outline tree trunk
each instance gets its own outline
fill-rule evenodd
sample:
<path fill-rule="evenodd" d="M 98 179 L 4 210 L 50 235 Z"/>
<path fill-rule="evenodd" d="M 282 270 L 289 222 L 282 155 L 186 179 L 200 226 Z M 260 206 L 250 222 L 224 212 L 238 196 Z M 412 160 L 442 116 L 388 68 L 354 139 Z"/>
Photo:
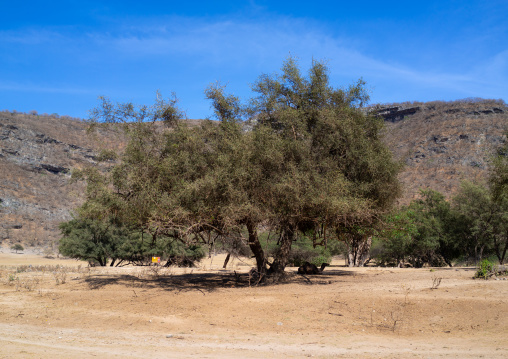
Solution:
<path fill-rule="evenodd" d="M 223 265 L 223 269 L 226 269 L 228 263 L 230 259 L 231 253 L 228 253 L 226 257 Z"/>
<path fill-rule="evenodd" d="M 104 258 L 100 256 L 97 259 L 97 260 L 100 266 L 106 266 L 107 264 L 107 258 Z"/>
<path fill-rule="evenodd" d="M 506 254 L 508 250 L 508 241 L 505 236 L 504 240 L 505 239 L 504 243 L 503 243 L 502 239 L 496 238 L 494 240 L 494 246 L 496 254 L 498 258 L 500 266 L 501 265 L 503 265 Z M 502 242 L 504 245 L 503 249 L 501 247 Z"/>
<path fill-rule="evenodd" d="M 500 251 L 496 251 L 497 253 L 496 252 L 499 262 L 499 264 L 502 265 L 504 264 L 504 260 L 508 249 L 508 242 L 507 242 L 504 247 L 504 249 Z"/>
<path fill-rule="evenodd" d="M 347 248 L 348 252 L 347 258 L 349 267 L 363 267 L 370 257 L 370 249 L 372 242 L 372 237 L 359 236 L 351 235 L 350 241 L 346 241 Z"/>
<path fill-rule="evenodd" d="M 249 237 L 248 242 L 250 248 L 256 260 L 257 270 L 259 274 L 260 278 L 266 276 L 267 266 L 267 261 L 262 247 L 258 237 L 256 225 L 249 220 L 246 225 L 248 230 Z"/>
<path fill-rule="evenodd" d="M 449 267 L 453 267 L 451 260 L 450 260 L 447 258 L 443 256 L 443 258 L 445 262 Z"/>
<path fill-rule="evenodd" d="M 482 260 L 483 256 L 484 245 L 482 245 L 480 246 L 479 244 L 475 246 L 475 256 L 476 264 L 477 264 Z"/>
<path fill-rule="evenodd" d="M 291 228 L 283 231 L 281 240 L 280 247 L 276 253 L 273 264 L 270 267 L 269 274 L 279 274 L 283 273 L 287 264 L 289 257 L 292 244 L 294 237 L 295 231 Z"/>

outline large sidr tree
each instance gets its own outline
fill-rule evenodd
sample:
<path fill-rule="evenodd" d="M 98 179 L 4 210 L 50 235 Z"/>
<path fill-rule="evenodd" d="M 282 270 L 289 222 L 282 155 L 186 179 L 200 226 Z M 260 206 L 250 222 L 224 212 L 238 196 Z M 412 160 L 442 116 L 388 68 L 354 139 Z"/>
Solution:
<path fill-rule="evenodd" d="M 257 269 L 262 279 L 271 276 L 277 278 L 285 269 L 293 243 L 304 236 L 312 238 L 315 245 L 326 245 L 329 240 L 341 240 L 347 243 L 351 265 L 362 265 L 365 261 L 365 251 L 380 215 L 391 207 L 399 193 L 398 172 L 401 166 L 392 159 L 392 154 L 381 140 L 382 120 L 369 115 L 363 108 L 368 99 L 363 80 L 345 89 L 332 87 L 329 80 L 329 70 L 323 62 L 314 61 L 307 75 L 302 75 L 295 59 L 289 58 L 283 65 L 280 74 L 261 76 L 253 85 L 254 97 L 245 107 L 236 96 L 226 94 L 224 87 L 216 84 L 206 89 L 205 94 L 211 102 L 217 121 L 205 121 L 195 126 L 189 126 L 173 101 L 166 102 L 158 100 L 154 106 L 137 108 L 129 104 L 113 104 L 105 100 L 93 112 L 92 125 L 107 122 L 123 123 L 130 140 L 119 162 L 100 182 L 109 184 L 110 196 L 88 197 L 91 202 L 106 197 L 108 202 L 96 207 L 110 207 L 111 214 L 127 225 L 149 233 L 155 242 L 160 234 L 187 243 L 195 241 L 208 244 L 217 239 L 239 240 L 247 243 L 256 260 Z M 278 234 L 278 249 L 270 259 L 259 241 L 258 233 L 264 229 Z"/>

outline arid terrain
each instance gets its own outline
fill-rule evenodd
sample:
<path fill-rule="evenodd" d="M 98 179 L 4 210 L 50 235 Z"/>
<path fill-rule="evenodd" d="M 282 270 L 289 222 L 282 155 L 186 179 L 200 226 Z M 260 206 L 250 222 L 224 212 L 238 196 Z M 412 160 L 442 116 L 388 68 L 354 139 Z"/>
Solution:
<path fill-rule="evenodd" d="M 257 287 L 247 274 L 253 263 L 247 259 L 230 261 L 227 269 L 222 269 L 223 255 L 207 258 L 195 268 L 125 267 L 88 268 L 86 262 L 42 257 L 57 255 L 60 222 L 70 219 L 72 211 L 83 201 L 84 184 L 70 181 L 71 169 L 99 165 L 97 158 L 100 148 L 120 150 L 126 144 L 122 134 L 112 129 L 104 130 L 93 138 L 86 136 L 86 124 L 75 119 L 2 112 L 0 118 L 0 358 L 88 358 L 92 357 L 123 358 L 159 357 L 164 358 L 307 358 L 508 358 L 508 279 L 474 280 L 474 268 L 345 268 L 343 260 L 337 259 L 319 276 L 299 276 L 294 268 L 287 268 L 288 278 L 284 284 Z M 504 142 L 508 113 L 506 104 L 491 100 L 466 102 L 405 103 L 381 107 L 378 112 L 386 121 L 385 139 L 397 158 L 406 165 L 400 177 L 405 189 L 399 204 L 406 204 L 417 196 L 420 188 L 436 189 L 450 199 L 463 179 L 482 181 L 486 178 L 494 151 Z M 15 243 L 21 243 L 27 250 L 18 254 L 8 249 Z"/>
<path fill-rule="evenodd" d="M 296 274 L 296 268 L 288 268 L 289 278 L 287 283 L 273 286 L 249 286 L 248 271 L 252 264 L 247 260 L 234 259 L 226 270 L 220 269 L 224 258 L 220 256 L 204 260 L 197 269 L 135 267 L 108 268 L 87 268 L 85 263 L 72 260 L 50 259 L 31 254 L 16 254 L 4 249 L 0 256 L 0 358 L 96 358 L 187 358 L 301 358 L 508 358 L 508 280 L 474 280 L 474 268 L 439 268 L 409 269 L 387 268 L 345 268 L 343 260 L 337 260 L 320 276 L 301 276 Z"/>
<path fill-rule="evenodd" d="M 90 166 L 102 166 L 96 161 L 101 149 L 120 150 L 125 146 L 126 138 L 116 128 L 102 129 L 93 136 L 87 135 L 87 124 L 79 120 L 56 115 L 37 115 L 2 111 L 0 115 L 0 246 L 7 248 L 16 243 L 52 254 L 56 253 L 60 236 L 59 223 L 70 219 L 72 211 L 83 202 L 84 183 L 73 183 L 70 179 L 72 170 Z M 438 190 L 448 198 L 455 194 L 462 180 L 484 181 L 488 176 L 490 162 L 494 153 L 506 140 L 505 132 L 508 124 L 508 108 L 503 101 L 470 99 L 461 101 L 443 102 L 438 101 L 423 103 L 412 102 L 372 107 L 386 122 L 384 138 L 396 158 L 406 165 L 399 176 L 404 188 L 398 204 L 405 205 L 418 196 L 421 188 Z M 198 124 L 200 120 L 187 120 L 192 125 Z"/>

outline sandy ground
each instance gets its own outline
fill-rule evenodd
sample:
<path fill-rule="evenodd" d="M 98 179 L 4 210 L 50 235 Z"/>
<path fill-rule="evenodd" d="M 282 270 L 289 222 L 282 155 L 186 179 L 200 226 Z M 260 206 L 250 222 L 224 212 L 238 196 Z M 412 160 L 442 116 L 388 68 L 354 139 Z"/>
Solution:
<path fill-rule="evenodd" d="M 86 269 L 86 264 L 71 260 L 46 259 L 36 255 L 7 253 L 0 253 L 0 358 L 90 358 L 95 357 L 118 358 L 300 358 L 508 358 L 508 280 L 473 280 L 474 269 L 470 268 L 439 269 L 345 268 L 342 261 L 333 264 L 320 276 L 298 276 L 294 267 L 286 270 L 292 274 L 287 283 L 274 286 L 249 286 L 247 272 L 252 263 L 236 260 L 225 270 L 220 269 L 224 256 L 205 260 L 198 269 L 161 269 L 157 272 L 145 267 L 101 268 Z M 431 289 L 434 282 L 441 277 L 441 282 L 437 289 Z"/>

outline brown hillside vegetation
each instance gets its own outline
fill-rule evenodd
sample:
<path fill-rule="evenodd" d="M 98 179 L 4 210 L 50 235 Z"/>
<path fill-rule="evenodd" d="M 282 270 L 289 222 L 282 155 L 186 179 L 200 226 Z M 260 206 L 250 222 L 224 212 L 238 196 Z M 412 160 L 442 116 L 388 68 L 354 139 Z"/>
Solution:
<path fill-rule="evenodd" d="M 80 183 L 70 183 L 70 176 L 72 169 L 96 164 L 96 156 L 100 149 L 119 149 L 123 144 L 122 136 L 118 132 L 101 129 L 94 137 L 86 134 L 87 124 L 81 121 L 64 117 L 31 115 L 19 113 L 0 112 L 0 217 L 1 215 L 0 240 L 12 243 L 19 242 L 31 246 L 55 245 L 55 241 L 59 238 L 58 224 L 62 221 L 70 219 L 70 212 L 82 202 L 84 185 Z"/>
<path fill-rule="evenodd" d="M 343 261 L 334 262 L 319 276 L 301 276 L 296 274 L 297 268 L 288 268 L 289 279 L 287 283 L 274 286 L 249 286 L 247 271 L 253 264 L 248 259 L 232 262 L 226 271 L 221 269 L 224 257 L 215 257 L 212 262 L 208 259 L 195 269 L 142 267 L 102 268 L 83 268 L 74 260 L 50 260 L 35 256 L 0 253 L 0 358 L 89 358 L 94 357 L 117 358 L 143 358 L 150 357 L 173 358 L 391 358 L 508 358 L 508 280 L 473 280 L 474 269 L 465 268 L 444 269 L 356 268 L 342 267 Z"/>
<path fill-rule="evenodd" d="M 508 128 L 508 108 L 503 101 L 487 100 L 464 100 L 462 101 L 394 104 L 375 109 L 386 121 L 386 141 L 398 159 L 404 162 L 405 166 L 400 178 L 404 186 L 404 193 L 400 202 L 406 204 L 417 196 L 420 188 L 438 190 L 449 198 L 455 193 L 461 181 L 467 180 L 484 183 L 488 175 L 488 171 L 495 149 L 500 147 L 506 140 L 505 134 Z"/>
<path fill-rule="evenodd" d="M 49 247 L 56 249 L 56 242 L 59 238 L 58 223 L 70 219 L 70 212 L 82 202 L 83 184 L 70 182 L 71 169 L 91 165 L 97 166 L 96 157 L 101 149 L 119 149 L 126 144 L 120 131 L 102 129 L 93 137 L 86 135 L 86 123 L 65 117 L 4 112 L 0 116 L 0 245 L 6 247 L 14 243 L 21 243 L 26 246 Z M 504 133 L 508 125 L 508 108 L 502 101 L 486 100 L 469 100 L 465 101 L 392 104 L 388 106 L 376 106 L 369 108 L 385 118 L 387 125 L 385 139 L 397 158 L 404 162 L 406 166 L 400 176 L 404 186 L 404 194 L 399 203 L 406 204 L 417 196 L 419 188 L 430 188 L 441 192 L 450 197 L 463 179 L 482 181 L 486 178 L 491 157 L 494 149 L 506 140 Z M 189 121 L 194 124 L 199 121 Z"/>

